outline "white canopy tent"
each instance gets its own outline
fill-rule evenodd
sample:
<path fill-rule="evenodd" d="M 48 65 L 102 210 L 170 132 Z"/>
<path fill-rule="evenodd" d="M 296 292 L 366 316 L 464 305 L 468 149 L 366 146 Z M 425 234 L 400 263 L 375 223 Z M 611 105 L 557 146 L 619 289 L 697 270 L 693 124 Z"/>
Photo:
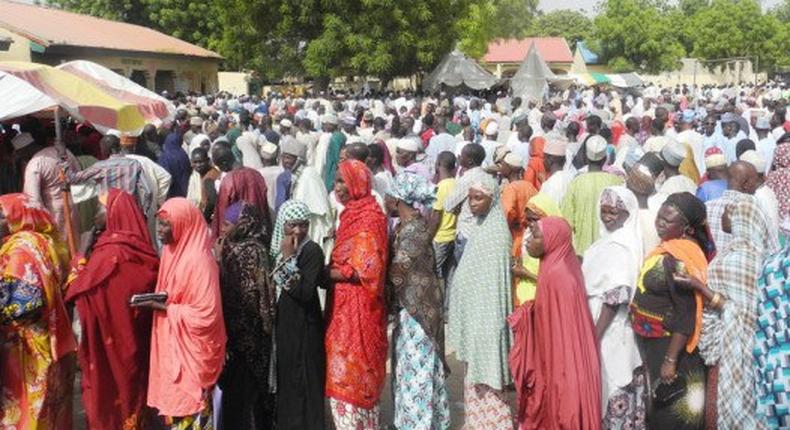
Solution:
<path fill-rule="evenodd" d="M 514 97 L 518 96 L 525 100 L 531 99 L 541 103 L 545 95 L 548 91 L 548 86 L 549 82 L 557 80 L 556 75 L 551 70 L 541 56 L 533 42 L 530 46 L 527 55 L 525 59 L 511 80 L 510 86 Z"/>
<path fill-rule="evenodd" d="M 0 100 L 4 101 L 0 105 L 0 121 L 20 117 L 44 110 L 54 108 L 59 103 L 25 81 L 11 74 L 0 70 Z"/>
<path fill-rule="evenodd" d="M 457 87 L 464 85 L 474 90 L 479 90 L 491 88 L 498 81 L 493 75 L 484 69 L 475 61 L 467 57 L 457 49 L 455 49 L 445 57 L 432 73 L 427 76 L 422 83 L 422 87 L 424 91 L 436 91 L 440 89 L 442 85 L 450 87 Z"/>

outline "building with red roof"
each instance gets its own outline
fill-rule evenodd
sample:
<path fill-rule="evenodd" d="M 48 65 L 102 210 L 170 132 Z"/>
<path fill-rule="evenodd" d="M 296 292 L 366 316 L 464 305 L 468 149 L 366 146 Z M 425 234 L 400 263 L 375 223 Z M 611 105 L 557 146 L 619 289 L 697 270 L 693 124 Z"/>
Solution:
<path fill-rule="evenodd" d="M 568 73 L 573 62 L 573 55 L 566 40 L 561 37 L 535 37 L 522 39 L 500 39 L 490 42 L 487 51 L 480 61 L 483 66 L 498 77 L 511 77 L 516 71 L 526 57 L 530 47 L 534 43 L 540 55 L 554 73 L 559 74 Z"/>
<path fill-rule="evenodd" d="M 11 43 L 7 50 L 0 52 L 0 61 L 30 61 L 54 66 L 76 59 L 88 60 L 102 65 L 152 90 L 159 91 L 190 91 L 209 92 L 217 90 L 217 75 L 219 64 L 223 59 L 219 54 L 146 27 L 74 13 L 51 7 L 45 7 L 5 0 L 0 0 L 0 39 L 10 39 Z"/>

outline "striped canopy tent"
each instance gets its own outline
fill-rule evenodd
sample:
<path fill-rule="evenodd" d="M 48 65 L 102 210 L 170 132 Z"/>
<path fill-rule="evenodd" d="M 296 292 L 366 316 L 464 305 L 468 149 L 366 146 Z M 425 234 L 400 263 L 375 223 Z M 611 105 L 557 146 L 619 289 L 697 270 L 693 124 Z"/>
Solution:
<path fill-rule="evenodd" d="M 138 108 L 134 103 L 115 97 L 96 85 L 71 73 L 45 65 L 27 62 L 0 62 L 0 71 L 17 78 L 51 99 L 78 121 L 87 122 L 104 134 L 112 130 L 117 131 L 125 135 L 139 135 L 147 122 Z"/>
<path fill-rule="evenodd" d="M 110 95 L 120 100 L 134 104 L 148 123 L 158 126 L 165 122 L 170 121 L 175 117 L 176 107 L 168 100 L 129 79 L 124 77 L 101 65 L 86 60 L 77 60 L 58 65 L 57 69 L 71 73 L 92 83 L 102 89 Z"/>
<path fill-rule="evenodd" d="M 50 97 L 20 78 L 6 72 L 0 71 L 0 101 L 0 121 L 20 117 L 53 108 L 59 103 Z"/>
<path fill-rule="evenodd" d="M 639 75 L 635 73 L 625 73 L 621 74 L 610 74 L 606 75 L 610 80 L 611 85 L 621 88 L 628 88 L 635 87 L 643 85 L 643 82 Z"/>
<path fill-rule="evenodd" d="M 600 73 L 596 73 L 584 73 L 572 74 L 572 75 L 580 85 L 590 86 L 611 83 L 608 75 Z"/>

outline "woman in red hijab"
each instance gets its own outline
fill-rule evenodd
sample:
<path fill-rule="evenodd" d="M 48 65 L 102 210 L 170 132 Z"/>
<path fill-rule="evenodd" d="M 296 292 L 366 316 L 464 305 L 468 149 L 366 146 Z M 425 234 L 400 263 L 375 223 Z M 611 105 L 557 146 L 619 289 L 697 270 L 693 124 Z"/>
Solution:
<path fill-rule="evenodd" d="M 196 429 L 212 428 L 213 421 L 210 395 L 223 367 L 225 352 L 226 337 L 220 293 L 218 265 L 211 251 L 213 243 L 208 227 L 200 211 L 185 198 L 172 198 L 163 205 L 158 214 L 158 237 L 164 245 L 157 282 L 156 292 L 168 293 L 165 302 L 147 301 L 139 305 L 155 309 L 152 332 L 148 397 L 148 405 L 157 409 L 165 419 L 165 424 L 175 429 Z"/>
<path fill-rule="evenodd" d="M 334 283 L 327 306 L 328 312 L 328 324 L 325 341 L 327 365 L 326 384 L 326 396 L 330 398 L 330 405 L 335 426 L 339 430 L 379 429 L 379 398 L 384 384 L 387 349 L 386 312 L 384 297 L 384 281 L 386 274 L 387 248 L 387 227 L 385 215 L 371 193 L 372 175 L 364 163 L 354 160 L 346 160 L 339 165 L 334 190 L 339 201 L 344 205 L 329 268 L 329 277 Z"/>
<path fill-rule="evenodd" d="M 133 196 L 118 189 L 110 189 L 108 193 L 100 197 L 100 209 L 96 216 L 95 224 L 100 233 L 86 263 L 83 257 L 72 275 L 65 299 L 76 304 L 82 328 L 82 337 L 78 352 L 78 356 L 82 373 L 82 396 L 88 427 L 95 430 L 142 429 L 149 427 L 146 400 L 152 314 L 149 310 L 132 308 L 129 304 L 132 295 L 151 292 L 155 289 L 159 259 L 153 247 L 142 211 Z"/>
<path fill-rule="evenodd" d="M 510 355 L 510 365 L 518 396 L 517 406 L 519 429 L 599 429 L 601 425 L 601 380 L 599 358 L 593 322 L 587 302 L 586 291 L 580 264 L 573 247 L 571 227 L 562 217 L 546 217 L 531 227 L 532 235 L 527 245 L 529 255 L 541 259 L 535 300 L 526 302 L 508 318 L 514 335 L 514 345 Z"/>
<path fill-rule="evenodd" d="M 542 183 L 547 179 L 546 174 L 546 170 L 544 164 L 544 148 L 546 141 L 544 137 L 540 136 L 532 139 L 530 146 L 530 157 L 527 167 L 524 172 L 524 179 L 533 186 L 536 190 L 540 190 Z"/>

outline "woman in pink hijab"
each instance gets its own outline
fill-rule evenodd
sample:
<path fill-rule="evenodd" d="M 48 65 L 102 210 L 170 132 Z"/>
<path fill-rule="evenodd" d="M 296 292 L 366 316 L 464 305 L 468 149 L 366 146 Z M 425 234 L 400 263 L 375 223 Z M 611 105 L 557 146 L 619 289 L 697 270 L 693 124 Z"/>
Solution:
<path fill-rule="evenodd" d="M 212 426 L 211 392 L 223 367 L 226 338 L 220 294 L 218 266 L 211 253 L 212 244 L 210 232 L 199 210 L 183 198 L 174 198 L 167 201 L 158 212 L 158 237 L 164 245 L 157 282 L 156 293 L 164 292 L 168 295 L 164 302 L 146 301 L 138 305 L 154 309 L 151 349 L 148 397 L 148 405 L 157 409 L 171 428 L 203 429 Z"/>

